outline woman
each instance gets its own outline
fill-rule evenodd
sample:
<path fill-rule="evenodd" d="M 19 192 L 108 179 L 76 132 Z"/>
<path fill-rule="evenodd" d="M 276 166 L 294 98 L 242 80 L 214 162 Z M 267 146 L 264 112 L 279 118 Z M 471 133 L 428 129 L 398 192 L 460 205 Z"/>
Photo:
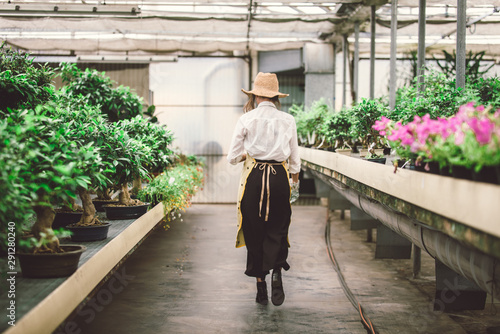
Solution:
<path fill-rule="evenodd" d="M 289 270 L 290 266 L 287 262 L 288 250 L 288 230 L 291 216 L 289 172 L 292 177 L 292 186 L 298 190 L 300 163 L 298 150 L 296 124 L 293 116 L 279 110 L 280 106 L 279 99 L 289 95 L 279 92 L 279 84 L 275 73 L 259 73 L 254 82 L 254 87 L 252 91 L 241 90 L 250 97 L 244 108 L 245 114 L 240 117 L 235 128 L 227 159 L 232 165 L 244 161 L 238 197 L 238 216 L 239 224 L 236 247 L 247 246 L 247 261 L 245 274 L 257 279 L 257 291 L 256 302 L 264 305 L 268 305 L 268 293 L 265 278 L 271 269 L 273 270 L 271 283 L 272 289 L 271 299 L 274 305 L 281 305 L 285 299 L 281 275 L 281 269 Z"/>

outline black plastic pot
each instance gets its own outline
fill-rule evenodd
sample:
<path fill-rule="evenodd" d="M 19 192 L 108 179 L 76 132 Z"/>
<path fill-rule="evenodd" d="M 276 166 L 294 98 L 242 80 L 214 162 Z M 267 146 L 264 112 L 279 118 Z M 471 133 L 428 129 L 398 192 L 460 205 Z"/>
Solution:
<path fill-rule="evenodd" d="M 475 172 L 475 170 L 472 174 L 473 178 L 476 181 L 489 183 L 496 184 L 500 184 L 499 174 L 497 172 L 497 168 L 494 166 L 483 166 L 481 170 L 479 172 Z"/>
<path fill-rule="evenodd" d="M 92 201 L 97 212 L 103 212 L 105 211 L 103 207 L 104 205 L 111 204 L 117 204 L 118 202 L 118 200 L 100 200 L 94 199 Z"/>
<path fill-rule="evenodd" d="M 56 209 L 56 214 L 54 220 L 52 224 L 52 228 L 55 229 L 61 228 L 66 226 L 72 224 L 79 222 L 83 212 L 58 212 Z"/>
<path fill-rule="evenodd" d="M 142 205 L 132 206 L 116 206 L 104 205 L 103 207 L 106 213 L 106 217 L 111 220 L 126 219 L 134 219 L 138 218 L 147 212 L 150 203 L 146 203 Z"/>
<path fill-rule="evenodd" d="M 44 253 L 38 254 L 18 253 L 17 256 L 19 260 L 23 277 L 34 278 L 44 278 L 67 277 L 74 273 L 78 267 L 78 263 L 81 255 L 86 249 L 86 247 L 81 245 L 61 245 L 60 247 L 65 251 L 62 253 Z"/>
<path fill-rule="evenodd" d="M 472 169 L 467 168 L 463 166 L 459 166 L 455 165 L 453 166 L 452 167 L 452 176 L 456 178 L 462 179 L 473 180 L 472 171 Z"/>
<path fill-rule="evenodd" d="M 106 239 L 108 234 L 109 228 L 111 224 L 109 223 L 103 223 L 102 225 L 82 226 L 67 226 L 66 228 L 72 232 L 71 240 L 77 242 L 86 242 L 102 240 Z"/>
<path fill-rule="evenodd" d="M 386 158 L 376 158 L 374 159 L 366 159 L 367 161 L 383 164 L 387 163 L 386 162 Z"/>

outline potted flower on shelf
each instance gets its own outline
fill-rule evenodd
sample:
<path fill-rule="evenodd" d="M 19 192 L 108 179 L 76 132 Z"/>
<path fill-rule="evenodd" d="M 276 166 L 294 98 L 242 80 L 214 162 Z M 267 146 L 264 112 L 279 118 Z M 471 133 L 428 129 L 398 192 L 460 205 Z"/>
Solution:
<path fill-rule="evenodd" d="M 452 171 L 455 177 L 472 179 L 475 174 L 476 179 L 494 183 L 499 182 L 497 171 L 500 165 L 500 111 L 493 112 L 490 108 L 469 103 L 460 107 L 456 115 L 446 118 L 431 119 L 428 114 L 421 117 L 415 116 L 413 121 L 405 125 L 394 122 L 384 117 L 375 124 L 374 129 L 380 131 L 380 135 L 385 135 L 391 145 L 402 158 L 414 158 L 417 163 L 423 163 L 425 171 L 432 171 L 432 167 L 442 173 Z M 481 176 L 480 172 L 491 171 L 489 180 Z M 468 175 L 459 174 L 467 171 Z"/>

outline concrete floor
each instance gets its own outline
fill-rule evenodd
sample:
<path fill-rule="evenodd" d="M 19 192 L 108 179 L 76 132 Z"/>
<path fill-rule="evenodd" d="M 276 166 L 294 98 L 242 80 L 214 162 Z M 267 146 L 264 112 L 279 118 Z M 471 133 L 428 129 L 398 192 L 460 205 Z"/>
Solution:
<path fill-rule="evenodd" d="M 237 333 L 366 333 L 358 314 L 346 297 L 326 252 L 324 237 L 327 208 L 322 206 L 294 206 L 290 236 L 291 245 L 289 259 L 291 270 L 283 274 L 286 301 L 282 306 L 262 306 L 255 303 L 255 280 L 244 275 L 246 250 L 234 248 L 236 228 L 236 213 L 234 205 L 209 205 L 195 204 L 179 219 L 170 223 L 171 228 L 166 231 L 160 228 L 153 232 L 119 269 L 123 290 L 106 283 L 87 305 L 78 311 L 72 319 L 74 333 Z M 432 278 L 426 276 L 431 266 L 424 260 L 424 277 L 421 281 L 407 280 L 409 260 L 373 260 L 373 244 L 364 242 L 362 232 L 350 232 L 347 221 L 340 220 L 338 213 L 330 214 L 332 225 L 332 246 L 348 284 L 380 333 L 473 333 L 464 329 L 463 324 L 453 320 L 448 314 L 432 312 L 429 308 L 431 301 L 425 290 Z"/>

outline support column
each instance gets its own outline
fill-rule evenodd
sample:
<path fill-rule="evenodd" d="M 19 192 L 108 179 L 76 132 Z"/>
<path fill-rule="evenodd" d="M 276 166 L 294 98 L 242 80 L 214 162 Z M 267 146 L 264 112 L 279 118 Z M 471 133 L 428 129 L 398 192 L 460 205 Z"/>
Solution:
<path fill-rule="evenodd" d="M 353 91 L 352 95 L 353 99 L 353 105 L 357 104 L 358 100 L 359 92 L 359 87 L 358 89 L 359 83 L 359 35 L 360 25 L 359 21 L 354 23 L 355 35 L 354 49 L 353 70 Z"/>
<path fill-rule="evenodd" d="M 331 44 L 317 44 L 309 43 L 304 46 L 303 50 L 305 69 L 305 105 L 307 109 L 313 102 L 322 98 L 326 98 L 326 102 L 330 104 L 334 107 L 335 105 L 335 61 L 334 46 Z"/>
<path fill-rule="evenodd" d="M 401 236 L 383 224 L 379 224 L 377 228 L 377 241 L 376 245 L 375 258 L 379 259 L 383 258 L 398 259 L 408 259 L 411 257 L 411 253 L 412 243 L 407 239 Z"/>
<path fill-rule="evenodd" d="M 474 283 L 468 280 L 461 275 L 455 272 L 439 261 L 435 260 L 436 282 L 436 288 L 434 304 L 434 311 L 445 311 L 478 310 L 484 310 L 487 293 L 482 290 Z"/>
<path fill-rule="evenodd" d="M 425 67 L 424 69 L 425 61 L 425 56 L 426 50 L 425 44 L 426 12 L 426 0 L 419 0 L 419 16 L 418 23 L 419 27 L 418 32 L 418 42 L 417 65 L 417 73 L 418 81 L 417 88 L 419 93 L 423 92 L 424 88 L 424 79 L 423 75 L 425 74 Z"/>
<path fill-rule="evenodd" d="M 347 46 L 348 44 L 347 35 L 344 35 L 343 38 L 342 44 L 343 64 L 343 74 L 342 95 L 342 105 L 344 108 L 347 104 L 347 75 L 348 57 Z"/>
<path fill-rule="evenodd" d="M 466 78 L 465 79 L 466 71 L 466 10 L 466 0 L 457 0 L 457 29 L 456 52 L 456 88 L 465 88 Z"/>
<path fill-rule="evenodd" d="M 375 14 L 376 10 L 376 6 L 372 5 L 371 8 L 371 32 L 370 55 L 370 99 L 374 99 L 375 93 L 375 49 L 376 29 Z"/>
<path fill-rule="evenodd" d="M 392 0 L 391 9 L 391 36 L 390 59 L 390 82 L 389 103 L 389 107 L 391 111 L 395 108 L 396 100 L 396 85 L 397 77 L 396 68 L 397 46 L 397 6 L 398 0 Z"/>
<path fill-rule="evenodd" d="M 352 230 L 356 230 L 369 229 L 375 228 L 380 224 L 379 221 L 370 216 L 361 210 L 357 207 L 353 205 L 352 204 L 350 208 L 351 214 L 351 225 L 350 229 Z"/>

